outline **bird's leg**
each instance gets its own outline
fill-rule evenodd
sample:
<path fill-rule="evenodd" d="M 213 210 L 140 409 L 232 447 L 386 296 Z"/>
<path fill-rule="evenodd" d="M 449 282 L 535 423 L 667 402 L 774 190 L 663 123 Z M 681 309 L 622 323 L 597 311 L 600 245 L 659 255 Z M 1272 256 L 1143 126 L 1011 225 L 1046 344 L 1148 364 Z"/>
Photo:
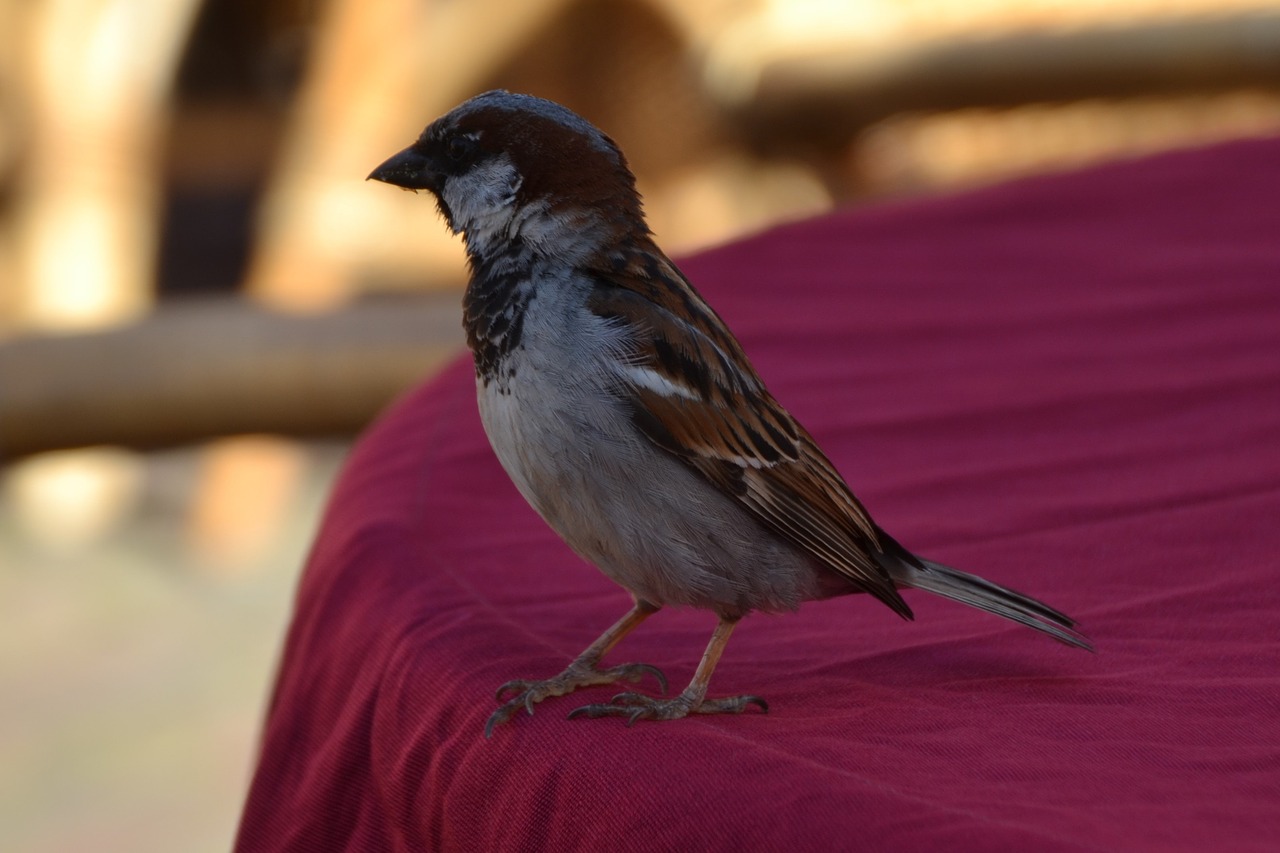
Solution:
<path fill-rule="evenodd" d="M 691 682 L 681 694 L 667 701 L 631 692 L 619 694 L 610 703 L 588 705 L 575 709 L 569 716 L 599 717 L 604 716 L 625 716 L 629 725 L 640 719 L 659 720 L 677 719 L 693 714 L 742 713 L 751 704 L 757 705 L 766 713 L 768 709 L 767 703 L 760 697 L 752 695 L 707 699 L 706 695 L 711 676 L 738 621 L 721 616 Z"/>
<path fill-rule="evenodd" d="M 488 718 L 484 734 L 489 737 L 496 726 L 508 720 L 522 707 L 531 715 L 537 702 L 549 697 L 565 695 L 580 687 L 615 683 L 621 680 L 637 682 L 646 674 L 651 675 L 658 681 L 662 692 L 667 690 L 667 681 L 663 673 L 651 664 L 629 663 L 601 669 L 599 665 L 602 658 L 643 621 L 658 610 L 658 606 L 638 599 L 632 609 L 605 632 L 585 650 L 560 674 L 545 680 L 515 680 L 507 682 L 498 688 L 496 698 L 503 704 Z M 517 694 L 503 703 L 504 695 L 514 690 Z"/>

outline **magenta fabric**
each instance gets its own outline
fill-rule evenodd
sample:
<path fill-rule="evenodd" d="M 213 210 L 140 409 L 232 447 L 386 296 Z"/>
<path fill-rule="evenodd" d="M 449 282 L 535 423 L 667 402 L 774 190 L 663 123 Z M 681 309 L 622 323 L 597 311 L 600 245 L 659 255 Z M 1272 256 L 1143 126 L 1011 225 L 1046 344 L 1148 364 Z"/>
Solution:
<path fill-rule="evenodd" d="M 794 615 L 749 617 L 740 625 L 712 682 L 712 694 L 761 693 L 771 712 L 626 726 L 617 718 L 566 721 L 569 710 L 617 692 L 603 687 L 548 701 L 483 738 L 496 686 L 510 678 L 553 675 L 628 608 L 628 595 L 571 553 L 524 503 L 491 454 L 478 421 L 469 359 L 404 399 L 364 436 L 350 457 L 305 570 L 240 834 L 239 851 L 972 849 L 993 850 L 1273 850 L 1280 841 L 1280 139 L 1171 154 L 946 198 L 880 206 L 785 227 L 686 261 L 685 271 L 733 327 L 776 396 L 806 424 L 882 525 L 912 550 L 1037 596 L 1078 618 L 1099 649 L 1093 656 L 970 608 L 908 591 L 917 620 L 908 624 L 865 595 L 807 605 Z M 668 609 L 653 617 L 609 657 L 660 665 L 678 691 L 691 676 L 715 621 L 705 612 Z"/>

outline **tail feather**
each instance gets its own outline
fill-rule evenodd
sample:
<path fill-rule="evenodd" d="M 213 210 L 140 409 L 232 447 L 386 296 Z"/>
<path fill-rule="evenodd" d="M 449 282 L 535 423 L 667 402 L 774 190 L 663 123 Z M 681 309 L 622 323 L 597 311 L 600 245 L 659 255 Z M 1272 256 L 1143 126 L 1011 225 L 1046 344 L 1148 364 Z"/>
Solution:
<path fill-rule="evenodd" d="M 1075 621 L 1063 613 L 1035 599 L 986 580 L 928 560 L 920 560 L 918 566 L 903 564 L 904 572 L 892 572 L 895 580 L 902 586 L 921 589 L 1011 620 L 1046 634 L 1067 645 L 1093 651 L 1091 641 L 1075 629 Z"/>

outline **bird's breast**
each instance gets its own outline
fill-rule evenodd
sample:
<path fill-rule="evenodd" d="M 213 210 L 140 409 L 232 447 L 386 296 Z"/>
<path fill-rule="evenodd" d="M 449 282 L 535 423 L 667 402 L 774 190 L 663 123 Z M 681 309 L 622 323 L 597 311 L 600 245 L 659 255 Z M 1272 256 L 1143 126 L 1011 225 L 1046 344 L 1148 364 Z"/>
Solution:
<path fill-rule="evenodd" d="M 530 273 L 530 259 L 517 243 L 509 251 L 490 259 L 473 259 L 474 273 L 463 299 L 463 325 L 468 346 L 473 353 L 477 378 L 487 381 L 506 382 L 514 368 L 509 356 L 523 345 L 526 320 L 538 291 L 534 277 Z"/>
<path fill-rule="evenodd" d="M 560 347 L 546 347 L 537 328 L 537 315 L 526 317 L 525 342 L 507 355 L 495 377 L 477 376 L 478 405 L 483 425 L 496 456 L 524 498 L 576 549 L 590 552 L 601 505 L 608 503 L 608 495 L 617 494 L 636 463 L 637 437 L 631 429 L 626 413 L 591 365 L 591 356 L 581 352 L 575 357 Z"/>

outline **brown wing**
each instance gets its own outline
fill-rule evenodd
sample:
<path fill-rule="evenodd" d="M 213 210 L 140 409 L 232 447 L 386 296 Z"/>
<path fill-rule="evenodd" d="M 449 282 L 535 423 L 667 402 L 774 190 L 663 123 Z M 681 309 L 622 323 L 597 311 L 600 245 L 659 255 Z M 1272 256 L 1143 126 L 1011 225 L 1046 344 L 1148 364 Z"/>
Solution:
<path fill-rule="evenodd" d="M 640 432 L 746 507 L 765 527 L 843 575 L 908 619 L 912 613 L 873 553 L 882 551 L 881 533 L 811 437 L 768 392 L 727 327 L 669 261 L 648 255 L 642 266 L 634 262 L 600 277 L 588 306 L 594 313 L 636 330 L 619 391 L 631 405 Z"/>

